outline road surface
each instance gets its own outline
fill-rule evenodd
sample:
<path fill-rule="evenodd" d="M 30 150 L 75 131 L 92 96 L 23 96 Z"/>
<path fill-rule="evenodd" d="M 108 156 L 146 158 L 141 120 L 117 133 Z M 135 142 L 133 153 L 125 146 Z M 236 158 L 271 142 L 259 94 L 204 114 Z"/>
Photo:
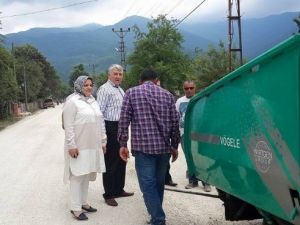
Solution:
<path fill-rule="evenodd" d="M 68 208 L 69 192 L 69 186 L 63 183 L 63 169 L 64 165 L 63 154 L 63 143 L 64 133 L 61 127 L 61 105 L 54 108 L 43 110 L 25 118 L 13 125 L 8 127 L 0 132 L 0 163 L 1 167 L 0 174 L 0 224 L 11 225 L 58 225 L 75 224 L 98 225 L 144 225 L 148 218 L 138 185 L 134 165 L 134 157 L 130 158 L 127 168 L 126 190 L 135 192 L 134 197 L 117 199 L 119 206 L 114 208 L 106 205 L 102 197 L 103 189 L 101 176 L 98 176 L 96 181 L 90 183 L 88 200 L 90 204 L 98 209 L 98 213 L 88 214 L 89 220 L 84 222 L 76 221 L 71 215 Z M 234 222 L 224 221 L 224 209 L 219 199 L 170 191 L 166 191 L 164 205 L 167 217 L 167 225 L 232 225 L 262 225 L 262 220 Z M 179 158 L 171 167 L 171 173 L 175 182 L 179 183 L 177 189 L 183 190 L 186 183 L 185 172 L 186 168 L 183 154 L 181 151 Z M 193 190 L 203 194 L 202 186 Z M 215 189 L 211 194 L 216 194 Z"/>

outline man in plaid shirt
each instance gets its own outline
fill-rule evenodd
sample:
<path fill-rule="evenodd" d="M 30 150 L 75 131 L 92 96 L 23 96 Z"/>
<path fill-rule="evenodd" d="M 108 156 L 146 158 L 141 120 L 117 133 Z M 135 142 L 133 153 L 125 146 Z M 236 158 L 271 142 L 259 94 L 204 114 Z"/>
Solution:
<path fill-rule="evenodd" d="M 151 225 L 165 225 L 165 214 L 162 207 L 164 191 L 165 176 L 169 160 L 172 154 L 172 163 L 178 158 L 178 145 L 180 141 L 179 122 L 179 118 L 175 106 L 174 96 L 170 93 L 156 84 L 158 77 L 155 71 L 149 70 L 144 70 L 141 74 L 141 85 L 129 89 L 125 94 L 123 101 L 119 123 L 118 134 L 118 139 L 120 143 L 120 156 L 125 162 L 129 156 L 129 152 L 127 147 L 128 135 L 128 128 L 131 123 L 131 151 L 135 159 L 135 166 L 140 187 L 143 194 L 145 204 L 148 212 L 151 216 Z"/>

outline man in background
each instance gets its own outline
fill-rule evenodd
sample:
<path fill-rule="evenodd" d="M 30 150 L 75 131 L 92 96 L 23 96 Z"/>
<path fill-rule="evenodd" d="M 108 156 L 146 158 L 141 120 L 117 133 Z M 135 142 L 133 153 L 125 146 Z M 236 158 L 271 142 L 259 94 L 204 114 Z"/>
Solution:
<path fill-rule="evenodd" d="M 187 107 L 190 100 L 195 94 L 196 86 L 194 82 L 190 80 L 184 81 L 183 88 L 185 95 L 177 100 L 176 103 L 176 109 L 178 112 L 180 116 L 180 120 L 179 124 L 180 128 L 181 142 L 182 149 L 184 150 L 184 142 L 183 144 L 184 138 L 183 139 L 184 129 L 184 118 Z M 185 187 L 186 189 L 190 189 L 198 186 L 198 179 L 193 175 L 188 174 L 187 170 L 187 175 L 189 182 Z M 211 186 L 208 184 L 202 181 L 204 191 L 209 192 L 211 191 Z"/>

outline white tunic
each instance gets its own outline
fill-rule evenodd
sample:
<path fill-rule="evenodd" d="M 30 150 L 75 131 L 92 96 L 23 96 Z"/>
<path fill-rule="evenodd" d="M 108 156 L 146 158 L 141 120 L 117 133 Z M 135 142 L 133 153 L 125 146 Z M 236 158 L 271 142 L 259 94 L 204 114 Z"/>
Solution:
<path fill-rule="evenodd" d="M 75 176 L 90 174 L 90 180 L 96 180 L 96 172 L 105 172 L 106 168 L 105 167 L 104 156 L 102 146 L 106 146 L 106 136 L 104 120 L 98 104 L 92 95 L 89 99 L 78 94 L 74 94 L 68 98 L 63 108 L 63 121 L 65 132 L 65 165 L 64 180 L 65 184 L 69 180 L 71 173 Z M 79 149 L 79 154 L 77 158 L 72 158 L 67 151 L 75 148 Z"/>

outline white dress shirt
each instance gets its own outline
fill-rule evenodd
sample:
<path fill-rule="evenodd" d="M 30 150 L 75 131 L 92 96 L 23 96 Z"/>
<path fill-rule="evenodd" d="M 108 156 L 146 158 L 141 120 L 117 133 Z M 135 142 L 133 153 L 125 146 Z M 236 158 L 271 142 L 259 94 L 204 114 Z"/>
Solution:
<path fill-rule="evenodd" d="M 100 107 L 100 109 L 104 117 L 104 120 L 111 121 L 119 121 L 120 117 L 120 114 L 123 101 L 124 91 L 121 87 L 115 85 L 109 80 L 99 88 L 97 92 L 97 101 Z"/>

